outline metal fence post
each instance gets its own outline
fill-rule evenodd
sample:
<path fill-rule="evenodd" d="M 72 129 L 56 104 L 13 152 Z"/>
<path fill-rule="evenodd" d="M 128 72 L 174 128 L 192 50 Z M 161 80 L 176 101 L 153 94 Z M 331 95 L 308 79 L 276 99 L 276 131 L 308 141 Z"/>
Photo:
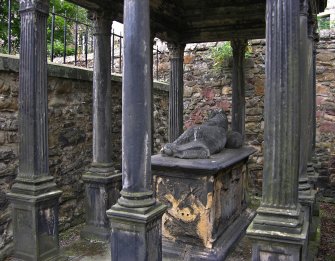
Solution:
<path fill-rule="evenodd" d="M 111 50 L 112 54 L 112 57 L 111 62 L 112 66 L 111 70 L 112 68 L 112 73 L 114 73 L 114 55 L 115 57 L 114 51 L 114 47 L 115 37 L 114 30 L 113 28 L 112 35 L 112 52 Z"/>
<path fill-rule="evenodd" d="M 88 50 L 88 26 L 86 25 L 85 40 L 85 65 L 87 68 L 88 64 L 88 56 L 87 58 Z"/>
<path fill-rule="evenodd" d="M 64 39 L 63 37 L 64 42 L 63 57 L 63 61 L 64 65 L 66 62 L 66 41 L 67 27 L 67 23 L 66 12 L 65 10 L 64 19 L 64 28 L 63 26 L 64 34 Z"/>
<path fill-rule="evenodd" d="M 51 55 L 50 53 L 51 62 L 53 62 L 54 54 L 54 35 L 55 19 L 55 10 L 54 5 L 52 9 L 52 14 L 51 29 Z"/>
<path fill-rule="evenodd" d="M 119 72 L 122 73 L 122 60 L 120 59 L 122 59 L 121 55 L 122 57 L 122 36 L 120 31 L 120 38 L 119 53 Z"/>
<path fill-rule="evenodd" d="M 77 60 L 78 44 L 78 23 L 77 16 L 76 14 L 75 23 L 75 67 L 77 64 Z M 78 12 L 78 7 L 77 10 Z"/>
<path fill-rule="evenodd" d="M 11 50 L 12 48 L 11 43 L 12 45 L 11 40 L 11 0 L 8 0 L 8 54 L 11 54 Z"/>

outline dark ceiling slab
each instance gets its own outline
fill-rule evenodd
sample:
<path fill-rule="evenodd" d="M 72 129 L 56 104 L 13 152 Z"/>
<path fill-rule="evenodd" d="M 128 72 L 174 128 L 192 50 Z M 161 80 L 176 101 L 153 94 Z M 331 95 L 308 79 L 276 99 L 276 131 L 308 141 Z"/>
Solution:
<path fill-rule="evenodd" d="M 162 40 L 176 42 L 186 43 L 216 41 L 230 40 L 234 38 L 251 39 L 265 38 L 265 22 L 266 0 L 150 0 L 151 15 L 151 31 Z M 111 14 L 111 19 L 122 22 L 123 12 L 123 0 L 69 0 L 88 9 L 106 12 Z M 311 5 L 315 14 L 324 10 L 327 0 L 311 0 Z"/>

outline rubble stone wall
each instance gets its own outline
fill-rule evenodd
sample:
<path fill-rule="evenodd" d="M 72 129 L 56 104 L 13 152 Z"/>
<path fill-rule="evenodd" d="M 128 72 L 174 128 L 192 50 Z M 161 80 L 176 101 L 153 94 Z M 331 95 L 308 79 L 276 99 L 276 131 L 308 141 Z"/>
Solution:
<path fill-rule="evenodd" d="M 204 43 L 200 44 L 188 44 L 185 49 L 184 58 L 184 128 L 188 128 L 194 124 L 202 123 L 208 116 L 208 112 L 213 109 L 222 109 L 227 113 L 229 121 L 231 120 L 232 80 L 232 61 L 228 59 L 221 70 L 215 68 L 211 49 L 221 43 Z M 317 70 L 316 74 L 317 84 L 317 131 L 315 157 L 315 163 L 316 169 L 319 174 L 318 185 L 323 196 L 335 198 L 335 30 L 333 31 L 322 31 L 317 50 Z M 246 144 L 253 146 L 258 150 L 249 160 L 249 189 L 254 195 L 261 196 L 263 161 L 264 103 L 265 63 L 265 40 L 252 40 L 251 49 L 246 58 L 245 70 L 246 86 Z M 169 78 L 169 69 L 168 50 L 160 56 L 159 69 L 161 80 Z"/>
<path fill-rule="evenodd" d="M 316 99 L 317 107 L 317 114 L 316 121 L 317 125 L 316 134 L 316 147 L 315 151 L 316 157 L 316 168 L 319 175 L 318 183 L 323 196 L 335 199 L 335 30 L 322 30 L 317 52 L 317 66 L 316 70 L 317 90 L 316 88 L 317 95 Z"/>
<path fill-rule="evenodd" d="M 59 218 L 61 231 L 80 223 L 84 222 L 83 193 L 84 188 L 81 176 L 88 168 L 92 158 L 92 71 L 67 66 L 49 65 L 48 70 L 48 107 L 49 135 L 49 164 L 50 174 L 54 176 L 59 189 L 63 191 L 60 200 L 60 209 Z M 18 59 L 11 56 L 0 55 L 0 62 L 0 261 L 11 251 L 12 243 L 11 211 L 6 195 L 12 186 L 18 170 L 18 89 L 19 85 L 18 72 Z M 168 94 L 167 85 L 156 83 L 154 87 L 154 109 L 155 123 L 154 141 L 155 153 L 159 150 L 162 142 L 166 142 Z M 121 169 L 121 75 L 112 75 L 113 123 L 112 136 L 114 152 L 114 162 L 116 169 Z"/>

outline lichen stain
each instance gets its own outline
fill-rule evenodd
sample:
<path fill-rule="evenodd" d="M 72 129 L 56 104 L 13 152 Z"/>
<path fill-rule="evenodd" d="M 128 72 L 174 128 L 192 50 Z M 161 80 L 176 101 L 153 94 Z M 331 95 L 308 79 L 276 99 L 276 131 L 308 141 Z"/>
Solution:
<path fill-rule="evenodd" d="M 213 202 L 213 193 L 211 192 L 207 194 L 207 202 L 205 207 L 200 200 L 196 198 L 193 194 L 189 196 L 193 199 L 190 201 L 194 203 L 190 204 L 192 205 L 182 208 L 179 207 L 180 203 L 182 203 L 183 199 L 175 199 L 173 195 L 168 193 L 165 197 L 171 204 L 171 208 L 168 209 L 168 213 L 174 218 L 182 221 L 188 223 L 192 222 L 197 221 L 197 224 L 195 224 L 196 232 L 199 237 L 203 242 L 203 245 L 208 248 L 212 248 L 212 243 L 211 236 L 213 227 L 210 221 L 210 213 L 212 208 Z M 170 233 L 167 230 L 164 225 L 164 223 L 168 218 L 166 217 L 163 221 L 163 233 L 165 237 L 171 237 Z M 196 218 L 199 217 L 199 219 Z"/>
<path fill-rule="evenodd" d="M 168 210 L 169 214 L 173 216 L 175 218 L 185 222 L 191 222 L 195 220 L 197 216 L 198 213 L 192 213 L 191 209 L 189 207 L 183 208 L 179 208 L 179 206 L 182 201 L 183 200 L 178 200 L 174 198 L 172 194 L 168 194 L 164 196 L 172 205 L 172 207 Z"/>
<path fill-rule="evenodd" d="M 198 212 L 200 216 L 200 219 L 197 225 L 197 233 L 202 240 L 205 247 L 208 248 L 212 248 L 213 244 L 213 239 L 212 241 L 211 236 L 213 228 L 212 222 L 210 222 L 210 213 L 212 208 L 213 202 L 213 193 L 211 192 L 207 194 L 207 203 L 205 207 L 200 201 L 196 199 L 196 200 L 192 206 L 192 208 Z"/>
<path fill-rule="evenodd" d="M 167 229 L 165 224 L 170 223 L 168 222 L 172 222 L 172 220 L 171 216 L 170 216 L 166 214 L 164 214 L 162 218 L 162 233 L 164 236 L 165 237 L 171 239 L 173 241 L 177 240 L 176 239 L 176 237 L 172 236 L 169 230 L 170 229 Z"/>

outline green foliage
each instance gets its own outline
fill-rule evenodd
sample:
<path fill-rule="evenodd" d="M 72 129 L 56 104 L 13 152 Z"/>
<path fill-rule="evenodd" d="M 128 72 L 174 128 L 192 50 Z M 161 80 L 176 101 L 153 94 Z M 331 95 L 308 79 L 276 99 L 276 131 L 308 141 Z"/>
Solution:
<path fill-rule="evenodd" d="M 56 39 L 54 42 L 54 57 L 62 57 L 64 53 L 64 43 Z M 66 46 L 66 54 L 67 56 L 74 55 L 75 53 L 75 49 L 72 45 L 70 46 Z M 48 43 L 47 47 L 48 51 L 48 53 L 51 53 L 51 43 Z"/>
<path fill-rule="evenodd" d="M 221 71 L 225 64 L 227 65 L 231 59 L 233 55 L 232 48 L 230 42 L 227 41 L 220 44 L 215 47 L 211 48 L 211 56 L 214 61 L 214 69 L 218 71 Z M 246 48 L 245 57 L 246 58 L 250 58 L 252 53 L 252 49 L 249 43 Z"/>
<path fill-rule="evenodd" d="M 335 23 L 332 21 L 330 21 L 330 16 L 326 16 L 322 17 L 318 17 L 317 19 L 318 23 L 318 30 L 323 30 L 333 28 L 335 25 Z"/>
<path fill-rule="evenodd" d="M 218 46 L 212 48 L 211 51 L 211 57 L 213 58 L 214 62 L 214 68 L 220 71 L 223 65 L 224 61 L 226 61 L 232 57 L 232 48 L 230 44 L 230 42 L 223 42 L 223 43 L 218 45 Z"/>
<path fill-rule="evenodd" d="M 0 52 L 4 53 L 8 53 L 8 21 L 9 23 L 8 14 L 8 0 L 0 0 Z M 19 13 L 18 14 L 19 6 L 19 2 L 14 0 L 12 0 L 11 3 L 11 38 L 12 47 L 13 53 L 16 53 L 19 47 L 20 24 Z"/>
<path fill-rule="evenodd" d="M 63 0 L 54 0 L 50 2 L 50 14 L 48 18 L 47 39 L 49 56 L 51 49 L 51 32 L 52 16 L 51 14 L 53 5 L 57 15 L 55 17 L 54 42 L 54 56 L 63 56 L 64 36 L 64 29 L 65 19 L 59 15 L 65 16 L 70 18 L 66 20 L 66 33 L 67 55 L 71 55 L 74 54 L 75 26 L 75 19 L 83 23 L 88 23 L 87 18 L 87 11 L 85 9 Z M 7 53 L 8 45 L 8 0 L 0 0 L 0 52 Z M 12 8 L 12 28 L 11 32 L 12 42 L 12 53 L 19 53 L 20 24 L 19 11 L 19 1 L 15 0 L 11 0 Z M 80 31 L 80 25 L 79 27 L 79 33 Z"/>

